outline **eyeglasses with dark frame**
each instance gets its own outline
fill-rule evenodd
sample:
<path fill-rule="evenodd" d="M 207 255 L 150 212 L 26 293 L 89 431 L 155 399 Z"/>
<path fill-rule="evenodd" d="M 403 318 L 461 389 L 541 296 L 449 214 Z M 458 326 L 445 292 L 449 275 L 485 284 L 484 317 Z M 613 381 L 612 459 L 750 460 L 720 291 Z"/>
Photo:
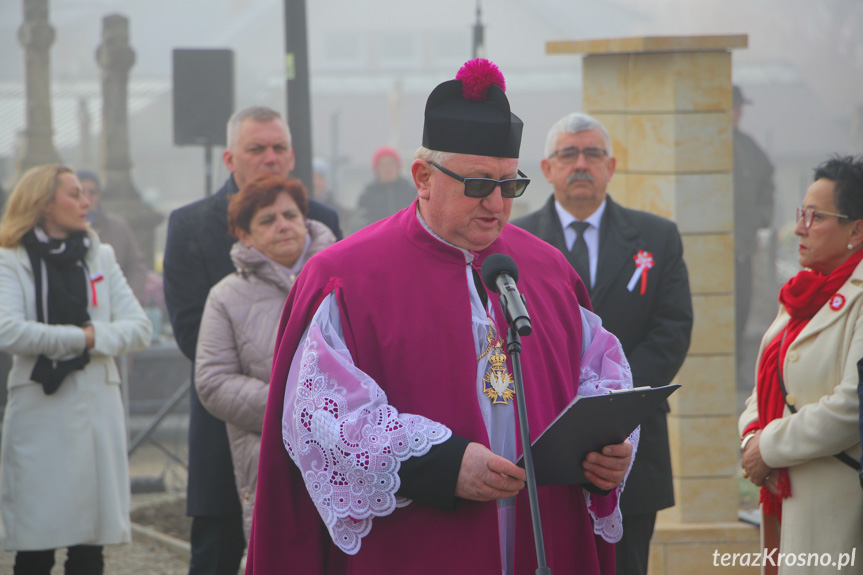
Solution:
<path fill-rule="evenodd" d="M 501 194 L 503 198 L 515 198 L 519 197 L 523 194 L 531 180 L 520 170 L 516 171 L 521 178 L 497 180 L 489 178 L 467 177 L 463 177 L 445 168 L 434 162 L 429 161 L 428 163 L 436 168 L 446 175 L 465 184 L 464 195 L 467 197 L 480 199 L 485 198 L 492 194 L 498 185 L 501 187 Z"/>
<path fill-rule="evenodd" d="M 850 219 L 849 216 L 841 214 L 818 210 L 811 207 L 807 208 L 799 207 L 796 210 L 796 222 L 799 223 L 802 218 L 806 230 L 810 228 L 816 215 L 820 216 L 824 215 L 828 216 L 832 216 L 843 219 Z"/>
<path fill-rule="evenodd" d="M 588 147 L 581 149 L 573 146 L 569 146 L 555 151 L 548 156 L 548 160 L 555 158 L 562 163 L 567 164 L 576 162 L 580 154 L 584 156 L 587 163 L 598 163 L 607 155 L 607 151 L 603 149 L 595 147 Z"/>

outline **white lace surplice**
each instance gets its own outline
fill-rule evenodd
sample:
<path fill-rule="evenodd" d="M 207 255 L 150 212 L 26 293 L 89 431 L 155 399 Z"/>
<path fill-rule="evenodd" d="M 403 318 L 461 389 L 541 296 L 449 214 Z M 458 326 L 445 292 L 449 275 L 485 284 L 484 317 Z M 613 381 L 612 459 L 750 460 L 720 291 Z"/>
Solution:
<path fill-rule="evenodd" d="M 371 531 L 373 517 L 390 515 L 396 508 L 408 505 L 410 500 L 395 496 L 400 486 L 399 470 L 401 461 L 426 454 L 432 446 L 451 438 L 451 431 L 442 424 L 417 415 L 401 414 L 387 403 L 386 395 L 374 380 L 355 366 L 344 343 L 338 307 L 334 294 L 329 294 L 319 307 L 294 357 L 287 381 L 283 410 L 282 429 L 284 445 L 301 472 L 308 491 L 334 542 L 344 553 L 355 554 L 360 550 L 362 538 Z M 583 339 L 579 395 L 589 396 L 632 387 L 631 371 L 617 339 L 603 328 L 598 316 L 582 308 Z M 624 488 L 622 484 L 606 496 L 595 496 L 584 490 L 587 505 L 594 523 L 594 531 L 609 542 L 619 541 L 623 531 L 618 499 Z M 636 450 L 640 433 L 637 428 L 629 438 Z M 514 433 L 510 430 L 505 435 L 514 442 Z M 483 340 L 482 334 L 473 334 L 478 342 Z M 489 415 L 484 413 L 485 424 L 490 425 Z M 480 368 L 478 378 L 486 370 Z"/>
<path fill-rule="evenodd" d="M 411 457 L 425 455 L 432 446 L 448 440 L 452 433 L 446 426 L 417 415 L 401 414 L 387 402 L 386 395 L 374 380 L 355 366 L 343 339 L 338 306 L 334 295 L 330 294 L 319 307 L 294 357 L 287 381 L 282 420 L 283 441 L 290 456 L 301 471 L 307 489 L 335 544 L 348 555 L 359 552 L 362 538 L 371 531 L 373 517 L 389 515 L 397 508 L 408 505 L 410 500 L 395 496 L 400 486 L 399 470 L 401 462 Z"/>
<path fill-rule="evenodd" d="M 615 390 L 632 388 L 632 378 L 630 366 L 616 337 L 602 327 L 601 319 L 593 313 L 581 307 L 583 341 L 582 348 L 581 369 L 578 395 L 583 396 L 591 396 L 603 394 Z M 622 518 L 619 506 L 619 499 L 634 462 L 640 435 L 640 428 L 636 428 L 628 438 L 633 446 L 633 456 L 623 482 L 614 490 L 606 496 L 599 496 L 583 490 L 588 509 L 594 522 L 594 532 L 610 543 L 617 543 L 623 535 Z"/>

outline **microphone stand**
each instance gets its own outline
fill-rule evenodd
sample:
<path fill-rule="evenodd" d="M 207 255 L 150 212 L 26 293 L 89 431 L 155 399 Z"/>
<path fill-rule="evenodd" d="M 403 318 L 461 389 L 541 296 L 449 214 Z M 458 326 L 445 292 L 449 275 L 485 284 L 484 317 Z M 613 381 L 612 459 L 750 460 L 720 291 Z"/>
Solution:
<path fill-rule="evenodd" d="M 507 334 L 507 348 L 512 362 L 519 422 L 520 434 L 526 474 L 527 485 L 538 567 L 535 572 L 536 575 L 552 575 L 551 569 L 547 567 L 536 485 L 530 438 L 520 357 L 521 349 L 520 335 L 510 324 Z M 509 318 L 507 313 L 507 320 L 511 323 Z M 501 300 L 506 296 L 501 295 Z M 506 309 L 505 303 L 502 307 Z"/>

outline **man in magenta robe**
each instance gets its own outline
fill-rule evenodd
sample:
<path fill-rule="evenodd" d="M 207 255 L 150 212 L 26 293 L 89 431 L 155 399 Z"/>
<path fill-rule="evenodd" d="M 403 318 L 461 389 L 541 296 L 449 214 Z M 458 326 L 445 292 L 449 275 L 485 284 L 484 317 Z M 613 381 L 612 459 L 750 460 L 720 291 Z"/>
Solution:
<path fill-rule="evenodd" d="M 513 199 L 523 193 L 529 182 L 517 168 L 522 122 L 510 110 L 498 68 L 486 60 L 473 60 L 431 93 L 426 106 L 423 144 L 410 167 L 419 197 L 410 207 L 357 233 L 309 260 L 287 300 L 278 336 L 262 439 L 257 496 L 246 573 L 356 574 L 403 573 L 528 574 L 538 568 L 524 470 L 513 463 L 520 455 L 512 386 L 506 384 L 513 368 L 505 352 L 506 321 L 496 297 L 490 297 L 477 271 L 489 254 L 504 253 L 516 261 L 534 332 L 522 340 L 522 367 L 531 437 L 536 438 L 574 397 L 631 386 L 631 374 L 616 339 L 605 332 L 592 312 L 584 284 L 559 251 L 508 223 Z M 560 574 L 614 574 L 614 545 L 621 533 L 618 497 L 634 453 L 630 440 L 588 455 L 584 463 L 589 484 L 537 488 L 548 567 Z"/>

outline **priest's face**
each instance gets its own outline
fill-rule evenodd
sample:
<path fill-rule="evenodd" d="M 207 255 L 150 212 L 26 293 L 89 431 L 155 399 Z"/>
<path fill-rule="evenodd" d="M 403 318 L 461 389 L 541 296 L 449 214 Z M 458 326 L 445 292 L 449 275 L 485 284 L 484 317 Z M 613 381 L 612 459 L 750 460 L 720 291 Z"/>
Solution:
<path fill-rule="evenodd" d="M 416 159 L 411 166 L 414 179 L 418 189 L 420 213 L 433 231 L 445 240 L 459 247 L 472 251 L 480 251 L 489 246 L 499 235 L 509 220 L 513 199 L 502 198 L 500 185 L 486 198 L 471 198 L 464 195 L 464 183 L 432 166 L 427 161 Z M 491 178 L 497 180 L 518 178 L 518 160 L 511 158 L 497 158 L 484 156 L 453 154 L 443 167 L 461 177 Z"/>

